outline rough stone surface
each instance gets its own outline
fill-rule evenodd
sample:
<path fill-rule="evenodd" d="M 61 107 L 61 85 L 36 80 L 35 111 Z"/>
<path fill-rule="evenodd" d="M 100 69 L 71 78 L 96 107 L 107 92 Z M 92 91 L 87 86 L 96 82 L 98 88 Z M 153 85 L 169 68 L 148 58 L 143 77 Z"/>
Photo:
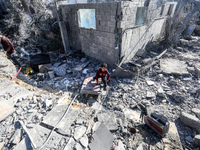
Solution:
<path fill-rule="evenodd" d="M 73 150 L 74 148 L 75 143 L 76 143 L 74 139 L 75 138 L 70 138 L 67 144 L 64 149 L 65 150 Z"/>
<path fill-rule="evenodd" d="M 194 138 L 194 143 L 199 146 L 200 146 L 200 135 L 196 135 Z"/>
<path fill-rule="evenodd" d="M 80 139 L 80 143 L 85 147 L 89 146 L 88 145 L 88 137 L 86 136 L 84 136 Z"/>
<path fill-rule="evenodd" d="M 160 62 L 160 67 L 163 72 L 163 73 L 168 74 L 177 74 L 181 75 L 188 74 L 187 67 L 186 63 L 184 61 L 180 61 L 176 59 L 167 58 L 165 59 L 161 59 Z"/>
<path fill-rule="evenodd" d="M 113 130 L 114 131 L 118 129 L 118 123 L 117 125 L 116 120 L 115 116 L 114 118 L 115 114 L 111 112 L 109 114 L 104 112 L 102 113 L 97 114 L 98 121 L 103 123 L 106 124 L 106 125 L 109 130 Z"/>
<path fill-rule="evenodd" d="M 42 146 L 48 136 L 48 135 L 50 132 L 50 130 L 39 125 L 33 125 L 33 126 L 30 130 L 30 132 L 29 130 L 31 136 L 34 137 L 34 142 L 38 148 L 39 147 Z M 49 142 L 45 145 L 44 149 L 56 148 L 59 143 L 59 142 L 61 139 L 63 137 L 55 132 L 53 132 L 52 137 L 53 138 L 50 138 Z M 31 146 L 31 144 L 29 140 L 27 140 L 28 136 L 28 134 L 15 148 L 15 150 L 23 150 L 27 149 L 27 146 Z"/>
<path fill-rule="evenodd" d="M 180 114 L 180 120 L 185 124 L 195 129 L 200 133 L 200 127 L 199 129 L 200 124 L 200 120 L 194 116 L 190 114 L 183 112 Z"/>
<path fill-rule="evenodd" d="M 86 127 L 82 126 L 78 127 L 75 129 L 74 138 L 77 140 L 81 138 L 85 133 L 86 131 Z"/>
<path fill-rule="evenodd" d="M 192 111 L 197 117 L 198 118 L 200 119 L 200 109 L 196 108 L 193 108 Z"/>
<path fill-rule="evenodd" d="M 92 136 L 94 140 L 95 141 L 91 141 L 93 142 L 89 144 L 90 149 L 95 150 L 110 149 L 113 141 L 114 139 L 113 135 L 110 132 L 103 123 L 102 123 L 96 131 Z"/>

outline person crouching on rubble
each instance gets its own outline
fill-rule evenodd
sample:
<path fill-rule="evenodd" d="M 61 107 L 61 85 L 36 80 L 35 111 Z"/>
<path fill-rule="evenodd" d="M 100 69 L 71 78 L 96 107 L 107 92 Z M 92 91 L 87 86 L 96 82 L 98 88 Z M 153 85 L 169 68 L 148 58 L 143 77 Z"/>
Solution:
<path fill-rule="evenodd" d="M 12 59 L 17 65 L 21 66 L 18 62 L 12 55 L 14 53 L 15 49 L 13 43 L 6 37 L 2 35 L 0 35 L 0 40 L 4 50 L 4 54 L 6 54 L 8 58 Z"/>
<path fill-rule="evenodd" d="M 100 77 L 104 85 L 104 90 L 108 89 L 107 88 L 107 84 L 110 78 L 110 74 L 107 69 L 107 65 L 108 64 L 104 63 L 100 66 L 102 67 L 97 71 L 96 76 L 92 79 L 96 80 L 96 84 L 99 84 L 98 78 L 99 79 Z"/>

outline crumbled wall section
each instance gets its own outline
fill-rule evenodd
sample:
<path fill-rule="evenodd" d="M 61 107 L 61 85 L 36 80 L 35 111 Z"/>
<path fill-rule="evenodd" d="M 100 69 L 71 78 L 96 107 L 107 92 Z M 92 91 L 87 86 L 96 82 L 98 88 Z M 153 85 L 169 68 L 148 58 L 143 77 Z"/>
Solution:
<path fill-rule="evenodd" d="M 62 5 L 60 6 L 61 16 L 62 20 L 64 21 L 67 28 L 68 34 L 68 36 L 70 47 L 72 50 L 81 50 L 81 44 L 79 36 L 78 23 L 78 18 L 77 18 L 78 16 L 76 10 L 76 5 Z"/>
<path fill-rule="evenodd" d="M 162 15 L 160 15 L 161 10 L 163 5 L 160 1 L 156 0 L 151 0 L 148 5 L 145 6 L 145 3 L 122 2 L 121 3 L 121 8 L 122 18 L 120 22 L 118 22 L 118 28 L 122 28 L 121 42 L 121 46 L 120 44 L 121 49 L 121 53 L 120 58 L 124 57 L 123 62 L 127 62 L 133 58 L 136 54 L 138 52 L 144 50 L 146 46 L 149 42 L 158 40 L 165 29 L 164 27 L 166 22 L 166 18 L 169 7 L 171 3 L 166 3 L 164 7 L 164 10 Z M 140 25 L 135 26 L 135 21 L 136 17 L 137 7 L 145 7 L 143 6 L 147 7 L 147 13 L 145 21 L 145 23 Z M 174 4 L 174 8 L 172 14 L 173 14 L 176 7 L 176 2 L 172 3 Z"/>
<path fill-rule="evenodd" d="M 62 17 L 66 24 L 68 31 L 72 49 L 82 49 L 83 52 L 87 55 L 107 63 L 111 65 L 118 63 L 119 57 L 119 50 L 115 49 L 116 41 L 116 16 L 117 12 L 118 4 L 117 2 L 111 2 L 109 3 L 94 3 L 86 4 L 68 5 L 64 5 L 60 6 L 62 14 Z M 78 20 L 78 15 L 77 11 L 80 9 L 95 9 L 96 25 L 96 29 L 91 29 L 79 27 Z"/>

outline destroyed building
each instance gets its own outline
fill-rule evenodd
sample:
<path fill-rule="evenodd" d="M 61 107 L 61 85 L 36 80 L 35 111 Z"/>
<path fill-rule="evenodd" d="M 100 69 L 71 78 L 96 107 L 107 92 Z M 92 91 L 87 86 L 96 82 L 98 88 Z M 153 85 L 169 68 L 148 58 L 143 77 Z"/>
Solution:
<path fill-rule="evenodd" d="M 109 64 L 115 65 L 122 61 L 127 62 L 133 58 L 137 53 L 143 52 L 147 44 L 153 41 L 161 40 L 165 38 L 165 34 L 166 22 L 168 18 L 173 17 L 176 8 L 177 2 L 168 2 L 157 0 L 143 0 L 141 1 L 138 0 L 134 1 L 124 1 L 118 2 L 110 1 L 102 4 L 100 0 L 94 3 L 63 5 L 60 6 L 61 17 L 67 29 L 68 36 L 70 47 L 70 49 L 77 50 L 81 50 L 87 55 Z"/>
<path fill-rule="evenodd" d="M 11 58 L 5 54 L 6 49 L 0 45 L 0 150 L 113 150 L 173 150 L 200 150 L 200 43 L 200 0 L 141 0 L 123 1 L 99 0 L 0 0 L 0 32 L 13 43 L 15 50 Z M 97 81 L 101 84 L 94 80 L 95 73 L 101 68 L 102 61 L 109 63 L 108 68 L 110 77 L 107 88 L 100 82 L 106 78 Z M 117 76 L 117 70 L 124 77 Z"/>

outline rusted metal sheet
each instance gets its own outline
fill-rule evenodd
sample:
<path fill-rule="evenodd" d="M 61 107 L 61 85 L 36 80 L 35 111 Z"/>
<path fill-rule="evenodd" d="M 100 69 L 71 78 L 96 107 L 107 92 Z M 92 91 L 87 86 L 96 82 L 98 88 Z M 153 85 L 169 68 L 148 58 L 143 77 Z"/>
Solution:
<path fill-rule="evenodd" d="M 159 116 L 154 117 L 156 116 L 151 117 L 153 116 L 144 116 L 144 121 L 146 125 L 147 125 L 153 130 L 163 137 L 165 136 L 168 131 L 169 127 L 169 125 L 168 121 L 161 118 L 159 118 Z"/>
<path fill-rule="evenodd" d="M 0 101 L 0 123 L 2 121 L 7 117 L 12 114 L 15 110 L 14 106 L 8 103 L 10 101 Z"/>

